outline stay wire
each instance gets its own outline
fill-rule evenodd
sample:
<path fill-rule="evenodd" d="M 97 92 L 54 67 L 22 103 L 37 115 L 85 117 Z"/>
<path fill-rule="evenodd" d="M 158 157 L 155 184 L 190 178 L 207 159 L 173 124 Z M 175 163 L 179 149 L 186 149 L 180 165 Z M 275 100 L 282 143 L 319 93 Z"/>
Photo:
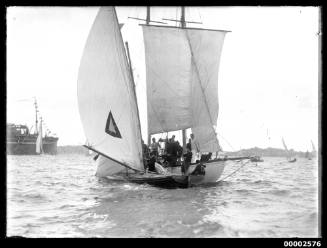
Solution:
<path fill-rule="evenodd" d="M 220 182 L 231 176 L 241 169 L 243 167 L 248 164 L 249 164 L 250 161 L 248 161 L 242 164 L 242 165 L 231 173 L 225 177 L 219 180 L 218 182 Z"/>

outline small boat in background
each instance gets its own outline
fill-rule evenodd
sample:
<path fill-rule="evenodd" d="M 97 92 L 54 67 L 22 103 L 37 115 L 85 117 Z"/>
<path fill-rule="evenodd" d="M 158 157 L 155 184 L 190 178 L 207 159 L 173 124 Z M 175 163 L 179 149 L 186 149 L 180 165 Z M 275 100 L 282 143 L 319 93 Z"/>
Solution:
<path fill-rule="evenodd" d="M 250 157 L 250 161 L 253 162 L 264 162 L 264 160 L 259 156 L 252 156 L 254 157 Z"/>
<path fill-rule="evenodd" d="M 305 158 L 309 160 L 312 160 L 311 154 L 307 151 L 305 154 Z"/>
<path fill-rule="evenodd" d="M 318 157 L 317 156 L 317 152 L 314 145 L 313 141 L 311 139 L 312 151 L 309 155 L 310 157 L 310 159 Z"/>
<path fill-rule="evenodd" d="M 287 153 L 287 159 L 289 163 L 293 163 L 297 161 L 298 160 L 294 157 L 293 159 L 291 156 L 291 152 L 289 151 L 283 138 L 282 137 L 282 142 L 285 150 Z"/>

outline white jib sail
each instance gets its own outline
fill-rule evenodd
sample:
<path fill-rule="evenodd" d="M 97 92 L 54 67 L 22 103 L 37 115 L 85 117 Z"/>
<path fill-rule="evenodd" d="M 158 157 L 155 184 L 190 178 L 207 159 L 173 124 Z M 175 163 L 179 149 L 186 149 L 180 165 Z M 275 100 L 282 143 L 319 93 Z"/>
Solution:
<path fill-rule="evenodd" d="M 140 132 L 138 125 L 137 106 L 135 96 L 133 92 L 133 86 L 125 51 L 115 10 L 113 7 L 104 7 L 99 10 L 88 37 L 80 65 L 78 77 L 78 103 L 80 115 L 88 145 L 98 152 L 129 167 L 139 170 L 143 170 L 141 141 Z"/>
<path fill-rule="evenodd" d="M 38 154 L 43 153 L 43 147 L 42 132 L 42 123 L 40 123 L 39 127 L 38 136 L 36 142 L 36 153 Z"/>
<path fill-rule="evenodd" d="M 314 152 L 315 154 L 316 150 L 313 142 L 311 139 L 312 148 L 312 152 Z"/>
<path fill-rule="evenodd" d="M 223 43 L 226 31 L 209 30 L 188 28 L 186 29 L 171 27 L 149 26 L 143 26 L 143 31 L 145 44 L 146 62 L 147 93 L 148 101 L 148 123 L 149 133 L 152 134 L 189 128 L 191 127 L 194 134 L 200 145 L 200 151 L 219 151 L 219 146 L 218 141 L 213 126 L 217 126 L 218 108 L 218 73 L 219 65 Z"/>
<path fill-rule="evenodd" d="M 285 150 L 288 151 L 288 149 L 285 142 L 283 138 L 282 137 L 282 142 Z"/>

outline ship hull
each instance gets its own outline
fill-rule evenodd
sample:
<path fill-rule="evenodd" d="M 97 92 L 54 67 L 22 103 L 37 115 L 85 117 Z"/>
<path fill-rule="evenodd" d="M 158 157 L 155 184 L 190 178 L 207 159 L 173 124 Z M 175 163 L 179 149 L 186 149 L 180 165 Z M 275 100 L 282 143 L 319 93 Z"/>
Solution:
<path fill-rule="evenodd" d="M 7 154 L 10 155 L 38 155 L 36 152 L 36 142 L 26 142 L 22 141 L 24 142 L 7 142 Z M 48 142 L 44 141 L 43 142 L 43 153 L 48 154 L 54 155 L 57 154 L 57 141 Z"/>

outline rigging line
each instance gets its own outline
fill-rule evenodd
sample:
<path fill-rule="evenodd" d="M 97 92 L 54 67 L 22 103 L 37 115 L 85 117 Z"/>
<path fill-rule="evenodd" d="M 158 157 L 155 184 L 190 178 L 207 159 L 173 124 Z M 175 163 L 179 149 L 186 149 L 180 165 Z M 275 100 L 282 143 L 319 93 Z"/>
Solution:
<path fill-rule="evenodd" d="M 250 162 L 250 160 L 248 161 L 245 163 L 244 163 L 238 168 L 231 173 L 225 177 L 219 180 L 218 182 L 220 182 L 231 176 L 237 172 L 239 170 Z"/>
<path fill-rule="evenodd" d="M 198 10 L 197 8 L 198 15 L 199 13 L 200 21 L 201 22 L 203 22 L 202 19 L 200 12 L 199 8 Z"/>
<path fill-rule="evenodd" d="M 227 140 L 228 139 L 226 139 L 221 135 L 217 132 L 217 133 L 222 139 L 226 141 L 227 144 L 231 147 L 233 151 L 236 151 L 232 146 Z"/>
<path fill-rule="evenodd" d="M 211 115 L 208 104 L 206 99 L 205 94 L 203 91 L 203 88 L 202 88 L 200 76 L 197 65 L 195 62 L 194 58 L 194 54 L 192 48 L 189 36 L 187 30 L 185 30 L 186 37 L 188 42 L 191 54 L 192 63 L 196 66 L 195 67 L 199 82 L 198 80 L 198 82 L 203 96 L 206 107 L 206 109 L 208 113 L 210 121 L 210 127 L 211 127 L 213 132 L 216 133 L 214 127 L 213 129 L 213 125 L 214 125 L 212 120 Z M 219 144 L 216 135 L 215 136 L 217 145 L 219 146 Z"/>

